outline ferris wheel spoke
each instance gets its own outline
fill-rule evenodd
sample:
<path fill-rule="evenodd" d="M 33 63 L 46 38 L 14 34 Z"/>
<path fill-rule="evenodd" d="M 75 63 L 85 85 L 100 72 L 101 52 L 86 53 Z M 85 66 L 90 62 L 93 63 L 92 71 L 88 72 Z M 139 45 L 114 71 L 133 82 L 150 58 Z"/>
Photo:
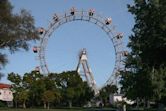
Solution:
<path fill-rule="evenodd" d="M 91 9 L 88 11 L 80 10 L 82 11 L 77 10 L 74 8 L 73 7 L 70 11 L 66 12 L 63 14 L 58 16 L 58 14 L 54 14 L 53 18 L 49 25 L 48 29 L 46 30 L 45 31 L 41 37 L 40 44 L 40 48 L 38 54 L 39 54 L 40 66 L 43 74 L 47 75 L 48 73 L 49 75 L 49 68 L 47 64 L 47 62 L 45 58 L 46 49 L 48 42 L 49 39 L 54 31 L 64 24 L 67 23 L 74 21 L 83 21 L 92 23 L 99 27 L 106 33 L 113 45 L 115 53 L 115 65 L 111 75 L 105 84 L 110 84 L 115 83 L 116 79 L 118 81 L 116 74 L 119 70 L 123 70 L 124 66 L 124 63 L 122 62 L 125 57 L 126 54 L 128 54 L 124 52 L 124 49 L 122 39 L 123 35 L 122 34 L 115 31 L 115 27 L 116 26 L 112 25 L 112 20 L 109 16 L 109 18 L 105 18 L 102 16 L 98 14 L 92 9 Z"/>

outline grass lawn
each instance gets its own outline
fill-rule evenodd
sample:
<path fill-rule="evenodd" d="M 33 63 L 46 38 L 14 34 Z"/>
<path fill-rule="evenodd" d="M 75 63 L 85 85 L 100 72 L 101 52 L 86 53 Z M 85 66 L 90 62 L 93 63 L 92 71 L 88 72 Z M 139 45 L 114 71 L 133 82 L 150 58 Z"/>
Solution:
<path fill-rule="evenodd" d="M 46 109 L 38 109 L 40 108 L 36 109 L 30 109 L 32 108 L 25 109 L 21 109 L 17 108 L 19 109 L 13 108 L 14 109 L 5 108 L 1 108 L 0 106 L 0 111 L 117 111 L 115 109 L 107 108 L 100 109 L 98 108 L 92 108 L 86 109 L 80 108 L 66 109 L 48 109 L 50 110 Z M 130 111 L 157 111 L 157 109 L 145 110 L 141 109 L 143 110 L 127 110 Z M 166 109 L 164 110 L 162 111 L 166 111 Z"/>
<path fill-rule="evenodd" d="M 50 110 L 46 109 L 6 109 L 8 108 L 4 109 L 1 108 L 0 111 L 84 111 L 86 110 L 76 109 L 48 109 Z"/>
<path fill-rule="evenodd" d="M 24 109 L 18 109 L 12 108 L 14 109 L 5 108 L 1 108 L 0 106 L 0 111 L 116 111 L 114 108 L 114 110 L 110 108 L 105 108 L 101 109 L 97 108 L 92 108 L 86 109 L 80 108 L 66 109 L 48 109 L 50 110 L 46 109 L 30 109 L 32 108 Z M 127 110 L 130 111 L 157 111 L 157 109 L 153 109 L 151 110 Z M 165 111 L 166 111 L 166 109 L 164 110 Z"/>
<path fill-rule="evenodd" d="M 96 108 L 98 109 L 90 109 L 92 108 L 88 109 L 79 108 L 69 109 L 48 109 L 50 110 L 46 109 L 30 109 L 32 108 L 24 109 L 20 109 L 12 108 L 14 109 L 4 108 L 0 108 L 0 111 L 114 111 L 110 109 L 104 109 L 106 108 L 102 109 L 103 110 Z"/>

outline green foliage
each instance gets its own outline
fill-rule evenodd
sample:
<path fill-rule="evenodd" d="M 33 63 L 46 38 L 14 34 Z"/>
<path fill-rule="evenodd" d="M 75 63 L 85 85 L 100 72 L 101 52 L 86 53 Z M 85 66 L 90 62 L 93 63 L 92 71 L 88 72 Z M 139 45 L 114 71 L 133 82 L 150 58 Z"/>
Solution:
<path fill-rule="evenodd" d="M 161 101 L 163 97 L 164 99 L 165 97 L 165 91 L 166 87 L 165 76 L 166 75 L 164 71 L 166 67 L 166 55 L 165 51 L 166 47 L 166 34 L 165 36 L 166 28 L 166 1 L 164 0 L 134 0 L 134 4 L 132 5 L 128 5 L 129 12 L 134 15 L 135 20 L 135 24 L 133 30 L 134 33 L 129 37 L 130 41 L 128 44 L 128 47 L 131 48 L 131 51 L 127 57 L 125 63 L 126 61 L 126 70 L 125 72 L 121 72 L 122 78 L 121 82 L 122 86 L 122 92 L 129 98 L 135 100 L 143 101 L 145 103 L 149 101 Z"/>
<path fill-rule="evenodd" d="M 7 107 L 6 103 L 4 101 L 0 101 L 0 107 L 4 107 L 2 108 Z"/>
<path fill-rule="evenodd" d="M 94 98 L 94 90 L 93 92 L 92 88 L 89 87 L 87 82 L 85 81 L 84 80 L 82 87 L 80 96 L 76 99 L 75 103 L 77 103 L 78 104 L 79 102 L 79 106 L 82 106 L 86 104 Z"/>
<path fill-rule="evenodd" d="M 53 91 L 49 90 L 48 90 L 44 92 L 43 95 L 43 100 L 47 102 L 53 102 L 55 99 L 55 95 Z"/>
<path fill-rule="evenodd" d="M 107 84 L 109 85 L 104 86 L 100 91 L 99 96 L 100 102 L 101 100 L 104 104 L 105 107 L 108 102 L 109 104 L 109 98 L 110 94 L 116 94 L 118 90 L 117 86 L 115 85 Z"/>
<path fill-rule="evenodd" d="M 57 84 L 60 89 L 62 96 L 63 97 L 61 101 L 62 101 L 67 104 L 71 105 L 70 108 L 72 105 L 73 102 L 76 106 L 80 106 L 84 104 L 90 100 L 92 97 L 93 99 L 94 93 L 91 88 L 90 89 L 86 82 L 83 82 L 79 74 L 75 71 L 70 71 L 68 72 L 64 72 L 60 74 L 57 75 Z"/>
<path fill-rule="evenodd" d="M 28 91 L 24 90 L 22 90 L 19 94 L 19 101 L 23 101 L 21 102 L 28 100 Z"/>
<path fill-rule="evenodd" d="M 28 99 L 29 98 L 28 91 L 24 89 L 25 90 L 20 91 L 18 94 L 18 98 L 19 102 L 23 103 L 23 108 L 26 108 L 26 102 Z"/>
<path fill-rule="evenodd" d="M 158 69 L 154 69 L 152 73 L 151 72 L 152 76 L 152 79 L 153 83 L 152 83 L 154 91 L 153 90 L 154 95 L 154 99 L 157 101 L 158 101 L 162 100 L 160 101 L 166 103 L 166 101 L 164 101 L 166 97 L 166 67 L 160 67 L 160 69 L 156 70 Z"/>
<path fill-rule="evenodd" d="M 18 74 L 16 74 L 12 72 L 13 73 L 8 74 L 8 81 L 9 79 L 12 83 L 16 83 L 14 85 L 20 86 L 22 81 L 22 79 L 20 75 Z"/>
<path fill-rule="evenodd" d="M 131 6 L 132 5 L 128 5 L 129 11 L 130 12 L 134 15 L 135 19 L 135 24 L 133 30 L 134 34 L 130 36 L 130 41 L 131 41 L 128 45 L 132 50 L 132 55 L 140 56 L 142 64 L 143 63 L 147 63 L 145 64 L 151 67 L 158 67 L 162 64 L 165 64 L 166 56 L 164 52 L 165 52 L 166 44 L 166 39 L 165 35 L 166 27 L 166 2 L 163 0 L 149 0 L 151 1 L 145 0 L 135 0 L 135 5 Z"/>
<path fill-rule="evenodd" d="M 36 40 L 40 39 L 39 38 L 37 31 L 34 25 L 34 20 L 32 16 L 31 16 L 29 12 L 24 9 L 19 12 L 21 13 L 14 14 L 12 11 L 13 8 L 8 0 L 1 0 L 0 3 L 0 23 L 0 50 L 8 50 L 12 53 L 21 49 L 29 50 L 29 41 Z M 0 55 L 0 69 L 7 63 L 7 59 L 6 55 L 1 52 Z"/>
<path fill-rule="evenodd" d="M 17 107 L 18 106 L 18 102 L 25 102 L 23 101 L 24 97 L 22 97 L 22 93 L 23 94 L 25 93 L 23 92 L 25 88 L 26 87 L 23 87 L 22 81 L 22 77 L 18 74 L 16 74 L 12 72 L 13 73 L 8 74 L 8 81 L 9 79 L 12 83 L 12 90 L 14 93 L 14 98 L 15 106 Z M 26 96 L 25 98 L 27 99 Z"/>
<path fill-rule="evenodd" d="M 72 108 L 72 105 L 77 106 L 82 106 L 84 105 L 94 97 L 94 93 L 90 87 L 88 86 L 87 82 L 82 81 L 82 80 L 79 74 L 75 71 L 62 72 L 61 74 L 52 73 L 47 76 L 44 76 L 38 72 L 34 71 L 33 71 L 29 73 L 25 73 L 23 77 L 17 74 L 13 73 L 8 74 L 8 80 L 10 80 L 11 81 L 13 86 L 12 90 L 15 92 L 14 95 L 15 106 L 17 107 L 19 103 L 23 103 L 22 104 L 25 109 L 27 104 L 30 106 L 40 106 L 44 105 L 44 108 L 48 107 L 48 110 L 51 102 L 51 105 L 61 106 L 65 106 L 70 105 Z"/>
<path fill-rule="evenodd" d="M 23 84 L 25 88 L 29 90 L 29 94 L 30 100 L 32 100 L 30 104 L 33 106 L 34 105 L 38 105 L 42 104 L 41 97 L 42 99 L 42 95 L 45 90 L 45 83 L 43 81 L 43 75 L 35 71 L 30 72 L 32 73 L 28 73 L 24 74 L 23 79 Z"/>

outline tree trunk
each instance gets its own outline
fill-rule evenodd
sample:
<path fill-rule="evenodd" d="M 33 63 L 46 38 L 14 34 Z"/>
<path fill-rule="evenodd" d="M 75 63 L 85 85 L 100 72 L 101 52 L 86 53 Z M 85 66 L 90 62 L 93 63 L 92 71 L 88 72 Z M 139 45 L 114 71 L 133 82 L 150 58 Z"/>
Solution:
<path fill-rule="evenodd" d="M 143 102 L 143 108 L 146 108 L 146 99 L 144 97 Z"/>
<path fill-rule="evenodd" d="M 17 108 L 18 107 L 17 100 L 15 102 L 15 107 Z"/>
<path fill-rule="evenodd" d="M 126 111 L 126 104 L 124 104 L 123 107 L 123 111 Z"/>
<path fill-rule="evenodd" d="M 139 98 L 137 98 L 136 101 L 136 108 L 139 108 Z"/>
<path fill-rule="evenodd" d="M 26 105 L 24 100 L 23 103 L 23 108 L 26 109 Z"/>
<path fill-rule="evenodd" d="M 48 101 L 47 107 L 48 111 L 50 109 L 49 104 L 49 103 Z"/>
<path fill-rule="evenodd" d="M 36 106 L 34 105 L 35 99 L 35 95 L 33 93 L 32 98 L 32 107 Z"/>
<path fill-rule="evenodd" d="M 46 109 L 46 102 L 44 100 L 44 109 Z"/>
<path fill-rule="evenodd" d="M 147 108 L 150 108 L 150 102 L 151 101 L 147 100 Z"/>
<path fill-rule="evenodd" d="M 69 102 L 69 108 L 72 108 L 72 101 L 71 100 L 67 101 Z"/>

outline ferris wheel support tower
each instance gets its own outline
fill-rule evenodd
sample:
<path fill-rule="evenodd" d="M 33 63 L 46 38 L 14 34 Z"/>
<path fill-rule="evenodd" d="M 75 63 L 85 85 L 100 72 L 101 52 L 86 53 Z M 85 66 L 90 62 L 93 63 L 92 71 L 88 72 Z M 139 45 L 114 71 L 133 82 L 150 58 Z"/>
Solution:
<path fill-rule="evenodd" d="M 88 84 L 92 89 L 94 91 L 95 95 L 99 93 L 99 90 L 97 88 L 96 82 L 93 75 L 92 71 L 88 63 L 87 54 L 87 52 L 85 48 L 83 49 L 82 50 L 79 54 L 79 60 L 76 70 L 79 74 L 85 76 L 86 80 Z M 82 65 L 82 69 L 81 71 L 81 67 Z"/>

